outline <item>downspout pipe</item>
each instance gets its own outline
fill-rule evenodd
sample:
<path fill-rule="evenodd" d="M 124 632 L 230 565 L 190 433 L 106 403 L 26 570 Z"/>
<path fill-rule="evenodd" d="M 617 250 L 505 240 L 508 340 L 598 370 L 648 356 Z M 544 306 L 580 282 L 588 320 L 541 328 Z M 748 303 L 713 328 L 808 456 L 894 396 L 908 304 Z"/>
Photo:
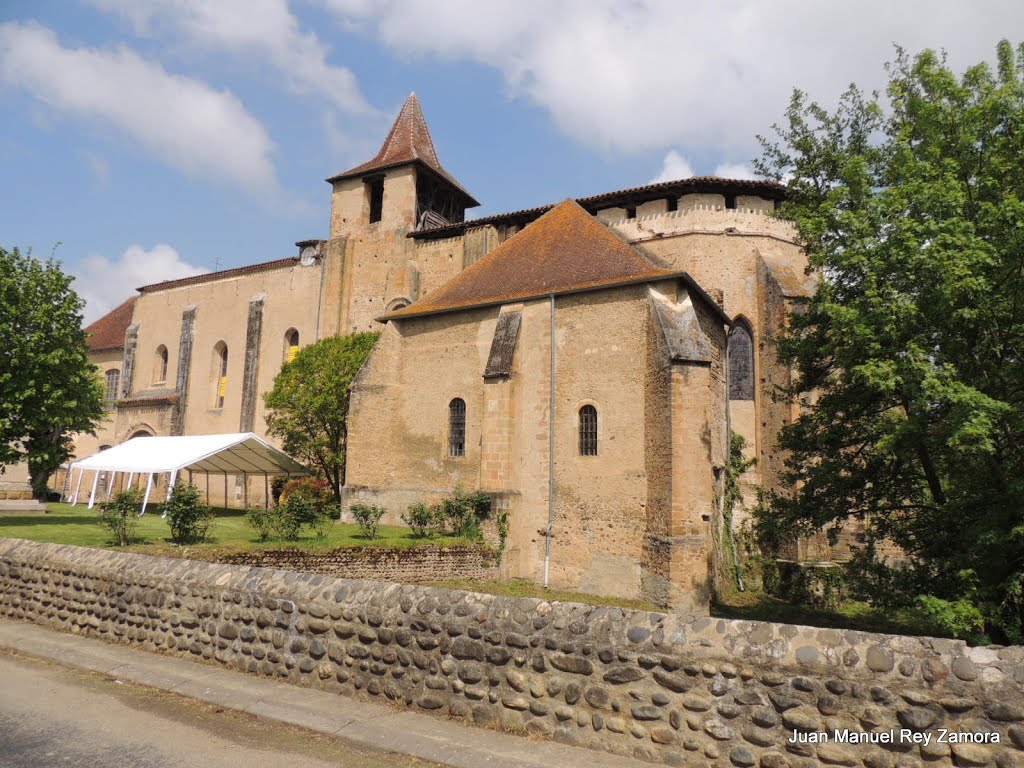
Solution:
<path fill-rule="evenodd" d="M 549 585 L 553 527 L 554 521 L 555 455 L 554 451 L 555 393 L 556 347 L 555 326 L 555 297 L 553 293 L 549 295 L 550 317 L 550 327 L 549 331 L 550 345 L 549 429 L 548 486 L 548 523 L 546 528 L 545 547 L 544 573 L 543 584 L 546 589 Z"/>

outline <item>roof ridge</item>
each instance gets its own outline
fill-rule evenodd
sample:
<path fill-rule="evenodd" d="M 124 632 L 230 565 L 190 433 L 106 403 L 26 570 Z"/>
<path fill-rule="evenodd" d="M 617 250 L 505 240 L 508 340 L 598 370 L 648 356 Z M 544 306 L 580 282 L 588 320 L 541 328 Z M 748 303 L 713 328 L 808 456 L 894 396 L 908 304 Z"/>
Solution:
<path fill-rule="evenodd" d="M 676 273 L 662 268 L 595 219 L 574 200 L 566 199 L 425 297 L 404 309 L 384 315 L 385 320 L 511 302 L 548 294 L 558 294 L 669 277 Z"/>

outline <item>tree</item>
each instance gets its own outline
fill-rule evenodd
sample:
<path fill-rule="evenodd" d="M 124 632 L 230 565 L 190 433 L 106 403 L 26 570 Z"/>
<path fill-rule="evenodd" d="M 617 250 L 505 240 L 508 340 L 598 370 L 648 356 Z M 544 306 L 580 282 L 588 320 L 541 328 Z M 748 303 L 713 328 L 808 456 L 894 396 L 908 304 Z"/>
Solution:
<path fill-rule="evenodd" d="M 286 363 L 276 378 L 272 389 L 264 395 L 268 433 L 282 439 L 284 449 L 321 473 L 331 487 L 336 500 L 340 502 L 340 492 L 345 480 L 345 450 L 350 393 L 352 382 L 371 352 L 379 334 L 367 332 L 326 338 L 302 349 L 291 362 Z"/>
<path fill-rule="evenodd" d="M 94 366 L 89 361 L 85 334 L 82 328 L 82 310 L 84 303 L 71 288 L 72 277 L 63 272 L 55 260 L 41 261 L 15 248 L 9 251 L 0 246 L 0 467 L 27 460 L 32 486 L 36 496 L 44 496 L 49 476 L 72 455 L 72 435 L 77 432 L 92 432 L 103 416 L 103 391 Z"/>
<path fill-rule="evenodd" d="M 927 50 L 911 58 L 898 48 L 885 98 L 850 87 L 832 113 L 795 91 L 775 140 L 764 140 L 758 172 L 787 182 L 788 196 L 780 214 L 793 222 L 820 278 L 820 290 L 794 315 L 777 351 L 797 373 L 789 397 L 813 391 L 812 405 L 781 433 L 791 493 L 775 494 L 761 512 L 760 531 L 769 538 L 839 526 L 851 515 L 867 522 L 868 544 L 857 562 L 881 603 L 917 602 L 937 616 L 982 616 L 991 635 L 1020 643 L 1024 637 L 1024 162 L 1024 50 L 1003 41 L 998 45 L 996 70 L 982 63 L 957 76 L 941 56 Z M 886 538 L 903 547 L 912 564 L 900 570 L 886 568 L 874 555 L 875 545 Z"/>

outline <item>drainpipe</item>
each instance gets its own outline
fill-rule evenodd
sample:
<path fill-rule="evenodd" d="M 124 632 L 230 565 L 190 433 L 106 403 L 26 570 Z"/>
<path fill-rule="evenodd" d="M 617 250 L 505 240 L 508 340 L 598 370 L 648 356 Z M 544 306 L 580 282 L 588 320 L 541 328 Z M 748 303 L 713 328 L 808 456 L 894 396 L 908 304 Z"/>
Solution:
<path fill-rule="evenodd" d="M 554 463 L 555 459 L 554 448 L 555 392 L 556 339 L 555 334 L 555 294 L 549 294 L 550 316 L 550 376 L 549 405 L 549 450 L 548 473 L 548 522 L 546 531 L 544 571 L 543 585 L 546 589 L 549 585 L 551 557 L 552 535 L 554 519 Z"/>

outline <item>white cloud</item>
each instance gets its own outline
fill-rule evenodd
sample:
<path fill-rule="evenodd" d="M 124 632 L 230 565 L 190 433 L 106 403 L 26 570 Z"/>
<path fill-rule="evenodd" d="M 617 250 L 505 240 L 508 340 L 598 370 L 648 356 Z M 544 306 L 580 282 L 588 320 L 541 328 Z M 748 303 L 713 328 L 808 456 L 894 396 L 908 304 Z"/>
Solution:
<path fill-rule="evenodd" d="M 86 302 L 85 323 L 90 323 L 110 311 L 135 293 L 138 287 L 166 280 L 177 279 L 207 273 L 208 269 L 190 264 L 183 260 L 176 249 L 167 244 L 159 243 L 148 250 L 137 244 L 130 245 L 118 259 L 111 260 L 100 254 L 89 254 L 76 270 L 75 289 Z"/>
<path fill-rule="evenodd" d="M 659 0 L 522 0 L 499 3 L 476 0 L 322 0 L 347 29 L 363 30 L 403 56 L 430 56 L 479 62 L 501 72 L 511 94 L 545 107 L 566 135 L 596 149 L 629 152 L 677 146 L 694 155 L 698 148 L 713 147 L 729 157 L 751 157 L 760 152 L 754 138 L 780 119 L 792 88 L 797 86 L 828 104 L 852 81 L 868 89 L 884 84 L 883 62 L 893 57 L 893 40 L 913 51 L 926 47 L 949 49 L 951 64 L 959 68 L 994 57 L 994 45 L 1008 30 L 1024 28 L 1024 4 L 1016 0 L 992 0 L 981 14 L 975 5 L 954 0 L 863 0 L 857 3 L 831 3 L 818 0 L 740 0 L 736 2 Z"/>
<path fill-rule="evenodd" d="M 25 91 L 53 109 L 113 125 L 170 164 L 190 174 L 229 179 L 251 189 L 264 191 L 277 189 L 275 171 L 270 158 L 273 145 L 262 124 L 229 91 L 217 91 L 202 81 L 167 73 L 159 64 L 147 61 L 129 48 L 99 49 L 62 47 L 53 31 L 36 23 L 22 24 L 11 22 L 0 24 L 0 79 Z"/>
<path fill-rule="evenodd" d="M 154 35 L 157 25 L 168 24 L 199 49 L 250 56 L 254 60 L 269 62 L 284 78 L 293 91 L 302 94 L 315 94 L 347 112 L 369 114 L 375 112 L 363 97 L 354 74 L 346 67 L 327 63 L 328 49 L 314 32 L 301 31 L 298 20 L 290 11 L 286 0 L 117 0 L 91 0 L 93 5 L 103 10 L 118 12 L 130 21 L 138 35 Z"/>
<path fill-rule="evenodd" d="M 724 178 L 733 179 L 755 179 L 759 178 L 748 165 L 741 163 L 722 163 L 715 167 L 712 175 Z"/>
<path fill-rule="evenodd" d="M 662 168 L 658 175 L 648 183 L 655 183 L 683 179 L 695 176 L 690 162 L 676 150 L 670 150 L 666 155 L 664 159 Z"/>

